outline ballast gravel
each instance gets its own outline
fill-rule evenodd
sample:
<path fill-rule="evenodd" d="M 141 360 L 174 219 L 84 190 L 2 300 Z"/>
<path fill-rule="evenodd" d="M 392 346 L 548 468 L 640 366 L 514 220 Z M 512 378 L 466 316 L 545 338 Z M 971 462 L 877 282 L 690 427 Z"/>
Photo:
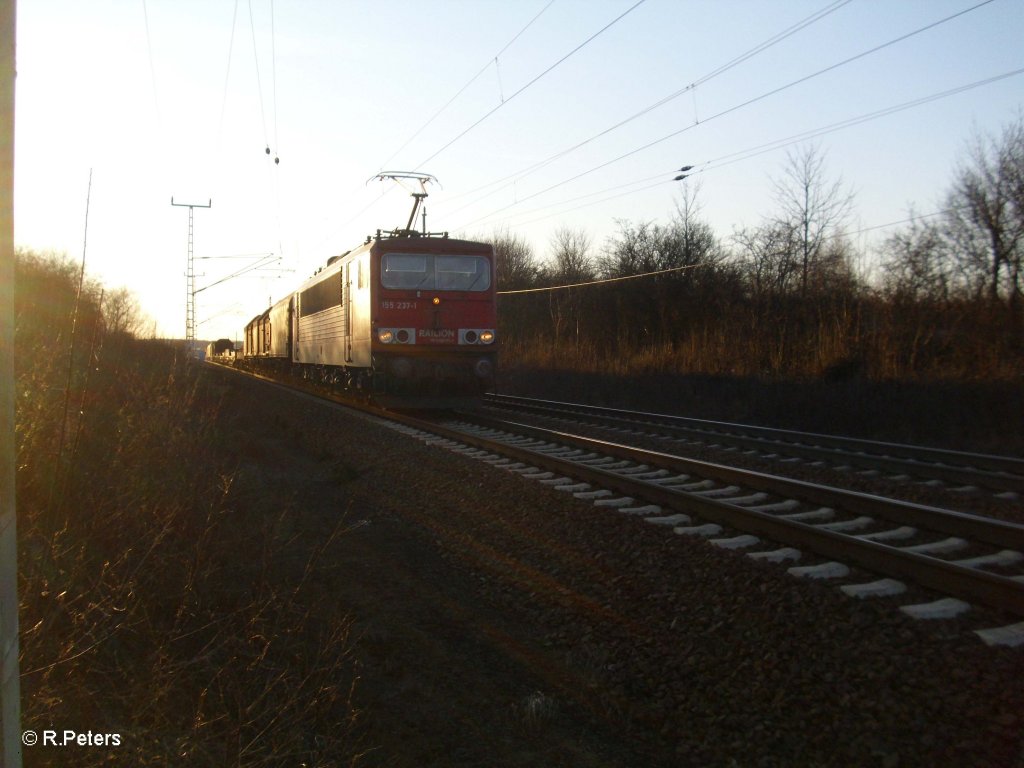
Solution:
<path fill-rule="evenodd" d="M 915 620 L 898 611 L 900 596 L 853 599 L 825 581 L 794 578 L 782 564 L 759 560 L 604 506 L 442 447 L 431 445 L 365 418 L 248 380 L 225 378 L 224 437 L 238 455 L 241 498 L 286 499 L 322 520 L 326 532 L 339 515 L 358 522 L 331 552 L 332 577 L 323 584 L 355 622 L 353 656 L 360 672 L 352 700 L 363 712 L 365 754 L 359 766 L 1024 766 L 1024 648 L 987 647 L 958 620 Z"/>

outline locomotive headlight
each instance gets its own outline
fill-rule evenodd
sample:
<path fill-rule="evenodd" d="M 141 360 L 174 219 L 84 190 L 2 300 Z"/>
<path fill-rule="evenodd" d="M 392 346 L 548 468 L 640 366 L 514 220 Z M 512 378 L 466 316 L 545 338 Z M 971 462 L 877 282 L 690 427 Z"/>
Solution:
<path fill-rule="evenodd" d="M 436 296 L 432 298 L 432 304 L 436 306 L 440 304 L 442 302 L 441 301 L 440 297 Z"/>
<path fill-rule="evenodd" d="M 495 339 L 495 333 L 494 329 L 459 329 L 459 344 L 480 345 L 488 345 L 493 343 Z"/>
<path fill-rule="evenodd" d="M 399 328 L 391 327 L 389 328 L 378 328 L 376 332 L 377 339 L 380 343 L 389 345 L 393 344 L 398 345 L 415 344 L 415 328 Z"/>

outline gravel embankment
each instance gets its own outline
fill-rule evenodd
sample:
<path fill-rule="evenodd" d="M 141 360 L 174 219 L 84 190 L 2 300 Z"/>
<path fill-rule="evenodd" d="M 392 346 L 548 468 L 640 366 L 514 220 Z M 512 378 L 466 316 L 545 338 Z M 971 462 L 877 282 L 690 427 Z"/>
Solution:
<path fill-rule="evenodd" d="M 323 586 L 355 621 L 353 654 L 360 674 L 353 701 L 364 710 L 365 766 L 937 766 L 1024 766 L 1021 737 L 1024 720 L 1024 649 L 989 649 L 955 623 L 921 624 L 903 616 L 888 602 L 854 602 L 827 585 L 797 582 L 781 570 L 591 505 L 479 462 L 424 444 L 370 421 L 254 383 L 235 381 L 226 385 L 225 437 L 241 463 L 236 483 L 239 499 L 274 507 L 277 498 L 299 505 L 330 530 L 341 514 L 354 524 L 329 553 L 334 570 Z"/>
<path fill-rule="evenodd" d="M 1024 524 L 1024 506 L 1018 496 L 1007 494 L 1002 495 L 990 489 L 936 484 L 924 478 L 894 478 L 879 472 L 863 471 L 855 467 L 841 469 L 831 464 L 818 465 L 810 461 L 792 461 L 783 447 L 770 457 L 758 454 L 750 455 L 742 450 L 728 450 L 724 447 L 662 439 L 652 434 L 626 434 L 610 429 L 533 414 L 511 412 L 504 414 L 499 411 L 496 416 L 557 431 L 565 431 L 588 437 L 717 464 L 870 494 Z"/>

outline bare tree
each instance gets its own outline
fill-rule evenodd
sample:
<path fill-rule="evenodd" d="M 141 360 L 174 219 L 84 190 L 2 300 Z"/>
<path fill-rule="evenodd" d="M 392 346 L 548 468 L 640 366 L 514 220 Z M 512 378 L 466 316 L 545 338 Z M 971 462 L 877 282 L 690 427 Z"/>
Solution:
<path fill-rule="evenodd" d="M 660 262 L 659 254 L 662 237 L 662 228 L 650 222 L 641 222 L 635 225 L 625 219 L 616 219 L 619 231 L 616 236 L 609 237 L 597 262 L 600 273 L 607 277 L 624 277 L 638 275 L 658 269 Z"/>
<path fill-rule="evenodd" d="M 525 237 L 511 233 L 507 229 L 496 231 L 489 239 L 494 248 L 498 284 L 501 290 L 516 290 L 531 287 L 536 283 L 539 267 L 532 247 Z"/>
<path fill-rule="evenodd" d="M 120 288 L 105 293 L 103 301 L 103 314 L 106 331 L 111 334 L 125 334 L 131 336 L 137 336 L 145 325 L 145 320 L 137 299 L 127 288 Z"/>
<path fill-rule="evenodd" d="M 781 209 L 773 222 L 774 228 L 791 230 L 790 240 L 796 249 L 794 255 L 798 270 L 800 293 L 806 297 L 815 278 L 823 277 L 841 265 L 836 263 L 837 250 L 827 248 L 828 241 L 839 234 L 851 211 L 853 200 L 853 193 L 845 189 L 841 179 L 829 184 L 825 172 L 825 156 L 816 145 L 807 145 L 802 149 L 788 154 L 782 178 L 773 180 L 774 196 Z"/>
<path fill-rule="evenodd" d="M 595 275 L 595 267 L 591 254 L 591 238 L 584 230 L 574 230 L 567 228 L 557 229 L 551 239 L 551 269 L 552 277 L 561 282 L 570 283 L 580 282 L 593 279 Z"/>
<path fill-rule="evenodd" d="M 793 238 L 794 233 L 791 227 L 766 223 L 756 228 L 739 230 L 732 237 L 738 249 L 739 267 L 755 300 L 762 303 L 791 293 L 800 271 L 795 257 L 796 247 Z"/>
<path fill-rule="evenodd" d="M 553 285 L 569 285 L 593 280 L 597 274 L 591 253 L 591 241 L 585 230 L 557 229 L 551 239 L 550 263 L 544 271 L 546 280 Z M 547 295 L 549 313 L 554 331 L 552 341 L 555 345 L 570 329 L 578 349 L 580 341 L 585 335 L 581 327 L 585 298 L 577 291 L 570 289 L 553 291 Z"/>
<path fill-rule="evenodd" d="M 948 196 L 947 235 L 956 248 L 959 266 L 968 284 L 984 291 L 994 303 L 1004 297 L 1013 308 L 1020 304 L 1023 289 L 1021 268 L 1024 255 L 1024 127 L 1023 116 L 1005 128 L 1001 137 L 979 136 L 971 143 L 967 161 L 959 167 L 953 188 Z"/>
<path fill-rule="evenodd" d="M 681 198 L 676 201 L 674 215 L 667 233 L 666 244 L 660 265 L 663 269 L 683 266 L 702 265 L 708 266 L 720 260 L 720 249 L 712 227 L 700 218 L 702 207 L 698 201 L 701 185 L 698 183 L 684 186 Z"/>
<path fill-rule="evenodd" d="M 954 278 L 948 245 L 938 224 L 924 222 L 912 216 L 909 227 L 890 236 L 883 245 L 883 268 L 885 275 L 885 291 L 898 300 L 946 302 L 951 296 L 954 288 Z"/>

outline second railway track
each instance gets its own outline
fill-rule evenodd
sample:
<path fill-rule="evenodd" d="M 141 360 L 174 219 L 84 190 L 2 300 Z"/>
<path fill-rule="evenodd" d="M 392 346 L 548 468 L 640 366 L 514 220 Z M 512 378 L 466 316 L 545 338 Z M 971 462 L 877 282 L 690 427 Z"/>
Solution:
<path fill-rule="evenodd" d="M 1024 494 L 1024 458 L 957 451 L 739 424 L 504 395 L 488 395 L 484 403 L 499 414 L 526 413 L 613 429 L 626 429 L 692 444 L 736 449 L 777 457 L 784 457 L 879 472 L 909 481 L 941 483 L 964 490 L 987 489 L 1005 500 L 1016 501 Z"/>
<path fill-rule="evenodd" d="M 851 598 L 894 598 L 903 612 L 916 618 L 948 618 L 970 616 L 972 605 L 985 607 L 971 627 L 986 644 L 1024 646 L 1024 525 L 731 467 L 475 414 L 445 415 L 428 418 L 369 409 L 387 424 L 428 443 L 433 443 L 543 483 L 601 508 L 613 509 L 680 535 L 705 537 L 713 546 L 744 552 L 754 560 L 779 563 L 797 577 L 836 580 Z"/>
<path fill-rule="evenodd" d="M 785 564 L 796 577 L 846 580 L 841 589 L 853 598 L 897 597 L 922 588 L 930 597 L 900 605 L 904 613 L 919 618 L 951 618 L 969 612 L 972 603 L 993 609 L 997 625 L 974 630 L 988 644 L 1024 645 L 1024 536 L 1024 526 L 1011 523 L 713 464 L 527 425 L 476 417 L 465 420 L 436 422 L 399 416 L 395 424 L 426 441 L 436 442 L 605 508 L 612 508 L 683 535 L 706 537 L 713 545 L 747 552 L 752 559 Z"/>

